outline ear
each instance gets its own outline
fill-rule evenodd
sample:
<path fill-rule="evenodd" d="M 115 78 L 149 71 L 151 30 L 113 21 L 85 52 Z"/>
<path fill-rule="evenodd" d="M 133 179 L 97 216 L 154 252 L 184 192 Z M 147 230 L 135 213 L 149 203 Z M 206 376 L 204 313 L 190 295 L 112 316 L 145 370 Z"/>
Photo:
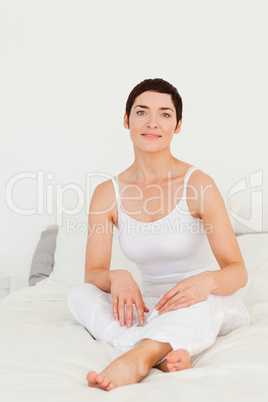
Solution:
<path fill-rule="evenodd" d="M 124 119 L 124 127 L 127 129 L 129 129 L 128 120 L 127 115 L 125 112 Z"/>
<path fill-rule="evenodd" d="M 181 129 L 182 122 L 182 118 L 178 123 L 178 124 L 174 132 L 175 133 L 179 133 Z"/>

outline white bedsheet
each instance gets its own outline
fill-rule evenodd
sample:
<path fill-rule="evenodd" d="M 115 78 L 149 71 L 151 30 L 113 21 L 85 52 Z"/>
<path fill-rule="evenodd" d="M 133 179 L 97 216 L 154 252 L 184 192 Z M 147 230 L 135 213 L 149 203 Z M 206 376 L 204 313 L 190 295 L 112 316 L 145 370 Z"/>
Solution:
<path fill-rule="evenodd" d="M 1 325 L 0 336 L 0 399 L 6 402 L 35 401 L 77 401 L 81 402 L 96 401 L 165 401 L 168 395 L 171 400 L 200 402 L 221 401 L 250 401 L 259 402 L 268 401 L 268 273 L 264 269 L 250 276 L 249 285 L 240 291 L 241 297 L 248 307 L 251 318 L 251 326 L 237 329 L 227 336 L 218 337 L 214 345 L 193 359 L 193 369 L 172 373 L 164 373 L 156 369 L 151 369 L 149 373 L 140 383 L 116 388 L 108 392 L 87 386 L 86 375 L 89 370 L 100 371 L 122 353 L 106 343 L 94 340 L 83 326 L 78 324 L 72 316 L 67 306 L 66 297 L 70 287 L 49 278 L 32 287 L 19 290 L 12 293 L 0 302 L 0 321 Z M 254 288 L 257 284 L 260 290 L 254 301 Z"/>

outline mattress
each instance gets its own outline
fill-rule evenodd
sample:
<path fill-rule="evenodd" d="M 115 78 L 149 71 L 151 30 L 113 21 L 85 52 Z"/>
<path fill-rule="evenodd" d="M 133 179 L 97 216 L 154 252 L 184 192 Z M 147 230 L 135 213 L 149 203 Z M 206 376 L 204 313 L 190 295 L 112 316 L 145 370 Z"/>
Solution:
<path fill-rule="evenodd" d="M 105 342 L 94 340 L 87 330 L 76 321 L 69 310 L 67 303 L 67 295 L 72 286 L 49 277 L 39 282 L 34 286 L 15 291 L 0 301 L 0 401 L 25 401 L 29 402 L 56 401 L 77 401 L 81 402 L 96 401 L 162 401 L 167 399 L 167 395 L 177 401 L 225 401 L 268 401 L 268 269 L 267 246 L 268 235 L 251 235 L 241 250 L 244 254 L 249 273 L 249 280 L 247 286 L 238 292 L 249 311 L 251 322 L 249 326 L 239 328 L 225 336 L 219 336 L 214 345 L 192 358 L 193 369 L 169 373 L 162 372 L 155 368 L 151 369 L 147 376 L 138 383 L 116 388 L 108 392 L 97 388 L 88 387 L 86 376 L 90 370 L 101 371 L 113 360 L 123 354 Z"/>

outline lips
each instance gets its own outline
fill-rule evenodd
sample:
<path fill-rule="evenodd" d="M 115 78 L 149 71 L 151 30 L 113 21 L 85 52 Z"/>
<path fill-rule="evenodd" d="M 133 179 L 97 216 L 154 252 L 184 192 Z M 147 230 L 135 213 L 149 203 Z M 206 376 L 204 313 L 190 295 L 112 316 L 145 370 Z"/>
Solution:
<path fill-rule="evenodd" d="M 143 133 L 142 135 L 147 137 L 156 138 L 161 137 L 161 135 L 154 134 L 148 133 Z"/>

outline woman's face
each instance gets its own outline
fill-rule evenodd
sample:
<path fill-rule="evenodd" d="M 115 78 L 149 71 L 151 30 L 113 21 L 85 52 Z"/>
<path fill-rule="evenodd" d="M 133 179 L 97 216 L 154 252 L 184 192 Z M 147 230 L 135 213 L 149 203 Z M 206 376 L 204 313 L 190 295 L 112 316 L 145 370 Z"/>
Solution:
<path fill-rule="evenodd" d="M 130 130 L 130 135 L 134 146 L 143 150 L 159 150 L 164 148 L 170 144 L 174 134 L 179 132 L 181 128 L 182 120 L 179 121 L 178 127 L 176 127 L 177 117 L 175 108 L 172 101 L 171 95 L 152 91 L 146 91 L 139 95 L 135 100 L 131 109 L 129 120 L 129 126 L 127 122 L 127 114 L 124 115 L 124 127 Z M 149 136 L 154 134 L 157 135 L 153 137 Z"/>

